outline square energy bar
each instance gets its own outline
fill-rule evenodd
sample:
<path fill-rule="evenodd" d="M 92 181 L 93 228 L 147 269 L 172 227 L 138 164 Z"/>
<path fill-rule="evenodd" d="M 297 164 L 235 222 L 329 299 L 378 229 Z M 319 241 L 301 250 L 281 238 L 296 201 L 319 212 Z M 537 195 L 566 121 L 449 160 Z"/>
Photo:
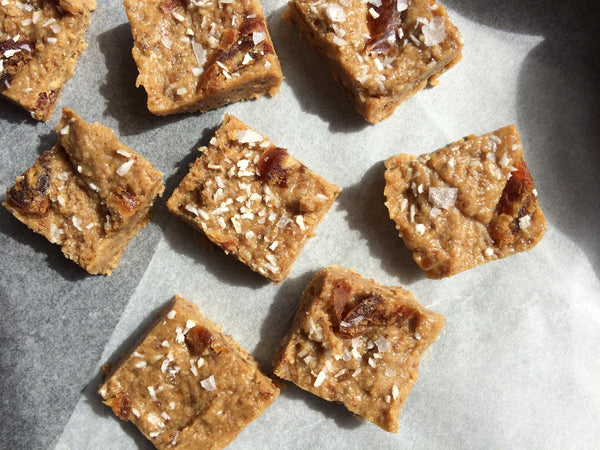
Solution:
<path fill-rule="evenodd" d="M 240 100 L 255 98 L 267 93 L 273 95 L 278 91 L 283 75 L 267 28 L 263 10 L 258 0 L 125 0 L 124 4 L 130 22 L 134 40 L 133 56 L 139 69 L 137 85 L 143 85 L 148 95 L 148 108 L 153 114 L 160 115 L 196 111 L 204 112 Z"/>
<path fill-rule="evenodd" d="M 333 76 L 353 103 L 360 114 L 369 122 L 376 123 L 388 118 L 402 102 L 429 84 L 435 85 L 439 76 L 461 59 L 462 39 L 456 27 L 451 23 L 443 6 L 433 0 L 303 0 L 293 0 L 283 16 L 298 27 L 299 32 L 324 59 Z"/>
<path fill-rule="evenodd" d="M 444 317 L 422 307 L 410 292 L 398 287 L 384 287 L 349 270 L 334 266 L 319 271 L 304 292 L 289 333 L 282 341 L 273 363 L 275 374 L 324 399 L 343 403 L 347 409 L 390 432 L 397 432 L 401 408 L 417 378 L 419 361 L 423 353 L 436 338 L 444 323 Z"/>
<path fill-rule="evenodd" d="M 196 228 L 202 230 L 210 240 L 234 255 L 253 270 L 277 283 L 286 278 L 294 261 L 340 192 L 340 187 L 326 181 L 288 154 L 286 150 L 276 146 L 267 139 L 231 115 L 227 115 L 208 146 L 200 149 L 203 154 L 191 166 L 189 172 L 167 202 L 169 210 Z"/>
<path fill-rule="evenodd" d="M 531 249 L 540 241 L 546 231 L 546 221 L 538 203 L 534 182 L 523 158 L 523 149 L 517 129 L 512 125 L 478 137 L 471 135 L 432 153 L 419 156 L 401 154 L 386 160 L 385 193 L 388 211 L 407 247 L 412 250 L 414 259 L 430 278 L 447 277 L 484 263 Z"/>
<path fill-rule="evenodd" d="M 220 449 L 229 444 L 251 422 L 260 416 L 279 394 L 279 390 L 268 377 L 262 374 L 253 358 L 232 337 L 223 335 L 220 327 L 203 316 L 194 304 L 177 295 L 171 305 L 164 310 L 136 346 L 123 357 L 98 390 L 103 400 L 120 419 L 131 422 L 159 449 Z"/>
<path fill-rule="evenodd" d="M 91 13 L 96 7 L 94 0 L 30 0 L 23 2 L 16 0 L 0 0 L 0 95 L 28 110 L 35 120 L 48 120 L 52 114 L 56 103 L 65 83 L 72 75 L 78 58 L 87 46 L 83 38 L 90 22 Z"/>
<path fill-rule="evenodd" d="M 118 264 L 127 244 L 149 221 L 154 198 L 163 193 L 162 175 L 152 164 L 130 148 L 119 142 L 111 130 L 97 123 L 89 124 L 85 122 L 70 109 L 64 108 L 61 120 L 57 126 L 58 142 L 52 149 L 43 153 L 29 170 L 16 178 L 16 185 L 7 190 L 7 200 L 3 204 L 17 219 L 52 242 L 60 245 L 65 256 L 74 261 L 91 274 L 109 274 Z"/>

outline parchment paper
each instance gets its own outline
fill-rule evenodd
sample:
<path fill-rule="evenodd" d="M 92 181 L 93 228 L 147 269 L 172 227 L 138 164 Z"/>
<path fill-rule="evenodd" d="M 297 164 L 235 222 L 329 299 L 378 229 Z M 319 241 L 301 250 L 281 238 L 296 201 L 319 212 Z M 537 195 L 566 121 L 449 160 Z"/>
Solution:
<path fill-rule="evenodd" d="M 343 406 L 327 402 L 290 385 L 264 414 L 245 429 L 230 447 L 235 449 L 382 448 L 597 448 L 600 437 L 600 256 L 599 49 L 598 28 L 600 13 L 597 1 L 505 1 L 449 0 L 445 2 L 465 41 L 464 59 L 441 78 L 441 84 L 406 101 L 387 122 L 369 126 L 355 111 L 314 52 L 282 18 L 284 1 L 262 1 L 286 78 L 277 96 L 231 105 L 209 113 L 154 117 L 147 110 L 145 92 L 134 87 L 137 70 L 129 52 L 133 41 L 121 1 L 102 0 L 87 35 L 88 44 L 49 124 L 35 123 L 21 109 L 0 101 L 0 181 L 2 191 L 57 139 L 52 130 L 60 116 L 60 106 L 71 106 L 87 121 L 100 121 L 164 172 L 167 186 L 164 198 L 157 202 L 152 222 L 132 241 L 112 277 L 90 276 L 62 256 L 58 248 L 28 230 L 2 208 L 0 212 L 1 406 L 0 448 L 121 449 L 152 447 L 133 426 L 116 419 L 96 394 L 101 364 L 116 359 L 143 331 L 157 311 L 179 292 L 253 354 L 268 373 L 276 346 L 286 332 L 304 287 L 319 268 L 332 263 L 351 268 L 384 284 L 405 286 L 426 306 L 446 316 L 446 327 L 421 362 L 419 378 L 403 409 L 398 435 L 356 419 Z M 465 135 L 484 133 L 516 122 L 548 223 L 548 232 L 536 249 L 438 281 L 426 279 L 399 238 L 383 204 L 383 161 L 397 152 L 428 153 Z M 226 112 L 236 115 L 324 177 L 342 186 L 343 192 L 295 264 L 288 280 L 275 287 L 217 248 L 209 250 L 196 233 L 167 213 L 164 203 L 196 157 L 195 147 L 206 144 Z"/>

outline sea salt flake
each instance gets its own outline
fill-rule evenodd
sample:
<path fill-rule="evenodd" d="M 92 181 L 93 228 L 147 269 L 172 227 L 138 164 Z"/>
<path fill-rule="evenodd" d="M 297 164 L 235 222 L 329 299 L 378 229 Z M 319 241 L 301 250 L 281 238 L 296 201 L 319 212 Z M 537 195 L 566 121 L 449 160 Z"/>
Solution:
<path fill-rule="evenodd" d="M 173 319 L 176 315 L 176 311 L 175 310 L 171 310 L 167 315 L 168 320 L 169 319 Z"/>
<path fill-rule="evenodd" d="M 368 11 L 369 13 L 373 18 L 374 19 L 376 19 L 380 17 L 380 15 L 375 9 L 371 7 Z"/>
<path fill-rule="evenodd" d="M 325 13 L 331 22 L 342 22 L 346 19 L 346 15 L 344 10 L 342 6 L 337 4 L 331 3 L 326 5 L 325 6 Z"/>
<path fill-rule="evenodd" d="M 197 42 L 192 40 L 191 42 L 193 51 L 200 69 L 201 69 L 201 71 L 198 75 L 202 73 L 203 72 L 203 68 L 207 61 L 207 54 L 206 50 L 202 47 L 202 45 Z M 196 75 L 196 73 L 193 74 Z"/>
<path fill-rule="evenodd" d="M 430 187 L 428 197 L 429 200 L 435 207 L 443 209 L 448 209 L 454 205 L 456 201 L 457 197 L 458 189 L 450 187 Z"/>
<path fill-rule="evenodd" d="M 445 26 L 445 18 L 440 16 L 436 16 L 430 21 L 424 19 L 422 26 L 422 30 L 424 37 L 424 42 L 426 46 L 434 46 L 438 44 L 443 41 L 446 35 Z"/>
<path fill-rule="evenodd" d="M 422 236 L 425 232 L 426 230 L 426 226 L 423 224 L 416 224 L 415 226 L 415 230 L 417 234 Z"/>
<path fill-rule="evenodd" d="M 383 336 L 381 336 L 374 342 L 380 352 L 383 353 L 387 351 L 391 348 L 391 345 L 389 341 Z"/>
<path fill-rule="evenodd" d="M 395 401 L 398 398 L 399 394 L 399 389 L 397 385 L 395 383 L 392 388 L 392 397 Z"/>
<path fill-rule="evenodd" d="M 238 130 L 236 136 L 238 142 L 242 144 L 247 143 L 254 143 L 259 142 L 263 140 L 263 136 L 256 132 L 252 130 L 248 129 Z"/>
<path fill-rule="evenodd" d="M 69 132 L 69 125 L 67 125 L 61 129 L 60 132 L 61 135 L 67 135 Z"/>
<path fill-rule="evenodd" d="M 254 59 L 247 53 L 246 53 L 242 61 L 242 65 L 246 65 L 250 63 Z"/>
<path fill-rule="evenodd" d="M 214 375 L 211 375 L 211 376 L 205 379 L 200 382 L 201 386 L 206 390 L 210 392 L 216 390 L 217 388 L 215 380 Z"/>
<path fill-rule="evenodd" d="M 530 227 L 531 223 L 531 219 L 530 215 L 526 215 L 520 218 L 519 219 L 519 227 L 523 230 L 525 230 Z"/>
<path fill-rule="evenodd" d="M 267 36 L 265 32 L 259 31 L 257 32 L 253 32 L 252 35 L 253 42 L 255 46 L 266 39 Z"/>

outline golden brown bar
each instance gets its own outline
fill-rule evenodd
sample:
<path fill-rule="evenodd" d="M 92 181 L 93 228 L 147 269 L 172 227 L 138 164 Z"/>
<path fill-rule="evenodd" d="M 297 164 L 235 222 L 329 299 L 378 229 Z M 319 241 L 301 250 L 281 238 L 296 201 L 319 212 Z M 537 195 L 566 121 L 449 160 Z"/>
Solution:
<path fill-rule="evenodd" d="M 165 309 L 136 346 L 124 356 L 98 391 L 103 400 L 120 419 L 132 422 L 158 449 L 220 449 L 229 444 L 252 421 L 259 417 L 278 395 L 279 390 L 270 379 L 262 374 L 253 358 L 232 337 L 223 335 L 220 327 L 203 316 L 195 305 L 177 295 L 171 305 Z"/>
<path fill-rule="evenodd" d="M 90 22 L 91 13 L 96 7 L 94 0 L 32 0 L 25 2 L 14 0 L 0 0 L 0 95 L 19 105 L 31 113 L 32 117 L 37 120 L 48 120 L 53 112 L 55 104 L 67 80 L 72 76 L 76 62 L 87 46 L 84 40 L 85 33 Z"/>
<path fill-rule="evenodd" d="M 277 283 L 286 278 L 308 239 L 314 235 L 314 230 L 321 221 L 340 192 L 339 187 L 326 181 L 288 154 L 286 150 L 276 146 L 267 139 L 231 115 L 227 115 L 208 146 L 201 148 L 202 154 L 191 166 L 189 172 L 168 201 L 167 206 L 171 212 L 205 233 L 208 238 L 257 272 Z"/>
<path fill-rule="evenodd" d="M 398 287 L 384 287 L 349 270 L 334 266 L 320 270 L 313 279 L 304 292 L 291 329 L 282 342 L 273 363 L 275 374 L 324 399 L 342 403 L 350 411 L 365 418 L 387 431 L 397 432 L 401 408 L 416 380 L 420 357 L 436 338 L 444 323 L 444 317 L 422 307 L 410 292 Z"/>
<path fill-rule="evenodd" d="M 64 254 L 92 274 L 109 274 L 118 264 L 127 244 L 150 220 L 152 206 L 156 196 L 163 193 L 162 174 L 153 165 L 136 152 L 119 142 L 111 130 L 97 123 L 89 124 L 85 122 L 70 109 L 64 108 L 61 120 L 57 126 L 58 142 L 52 149 L 43 153 L 29 170 L 15 179 L 17 185 L 7 190 L 7 200 L 3 205 L 18 219 L 34 231 L 44 236 L 51 242 L 61 245 Z"/>
<path fill-rule="evenodd" d="M 376 123 L 389 117 L 402 102 L 429 84 L 435 85 L 439 76 L 461 59 L 462 39 L 456 27 L 451 23 L 443 6 L 433 0 L 375 0 L 368 2 L 361 0 L 295 0 L 289 3 L 284 17 L 296 25 L 300 33 L 324 59 L 333 76 L 353 103 L 360 114 L 369 122 Z"/>
<path fill-rule="evenodd" d="M 204 112 L 240 100 L 255 98 L 267 93 L 272 96 L 278 91 L 282 78 L 281 68 L 270 37 L 262 8 L 258 0 L 125 0 L 126 11 L 131 25 L 134 41 L 133 55 L 139 70 L 137 85 L 143 85 L 148 95 L 148 108 L 153 113 L 159 115 L 196 111 Z"/>
<path fill-rule="evenodd" d="M 412 250 L 414 259 L 430 278 L 447 277 L 484 263 L 530 249 L 540 241 L 546 229 L 546 222 L 537 200 L 537 192 L 523 156 L 522 144 L 516 127 L 512 125 L 479 137 L 472 135 L 432 153 L 418 156 L 403 154 L 390 158 L 386 163 L 386 206 L 407 247 Z"/>

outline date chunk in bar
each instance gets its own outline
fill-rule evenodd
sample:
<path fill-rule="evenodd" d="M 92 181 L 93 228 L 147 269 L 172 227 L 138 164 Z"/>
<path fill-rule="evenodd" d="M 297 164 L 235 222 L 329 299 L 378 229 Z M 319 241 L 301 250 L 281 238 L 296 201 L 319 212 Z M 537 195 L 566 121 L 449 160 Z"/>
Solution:
<path fill-rule="evenodd" d="M 275 374 L 324 399 L 342 403 L 350 411 L 365 418 L 387 431 L 397 432 L 401 408 L 417 378 L 418 365 L 422 354 L 436 338 L 443 326 L 444 317 L 422 307 L 410 292 L 398 287 L 383 287 L 350 270 L 332 266 L 319 271 L 304 292 L 291 329 L 282 342 L 273 363 Z"/>
<path fill-rule="evenodd" d="M 109 274 L 118 264 L 127 244 L 149 221 L 154 199 L 163 192 L 162 175 L 153 165 L 136 152 L 119 142 L 111 130 L 97 123 L 89 124 L 85 122 L 70 109 L 64 108 L 61 120 L 57 126 L 58 142 L 52 149 L 43 153 L 29 170 L 16 178 L 16 185 L 7 190 L 7 200 L 3 204 L 17 219 L 52 242 L 60 245 L 65 256 L 74 261 L 91 274 Z"/>
<path fill-rule="evenodd" d="M 450 21 L 443 6 L 432 0 L 316 0 L 293 0 L 283 16 L 298 27 L 299 32 L 324 59 L 333 76 L 353 103 L 360 114 L 369 122 L 376 123 L 388 118 L 402 102 L 429 84 L 435 85 L 439 76 L 461 59 L 462 39 L 457 29 Z"/>
<path fill-rule="evenodd" d="M 123 357 L 98 391 L 103 400 L 120 419 L 132 422 L 157 448 L 218 449 L 225 447 L 251 422 L 260 416 L 279 394 L 279 390 L 268 377 L 262 374 L 252 356 L 229 336 L 223 335 L 220 327 L 203 316 L 194 304 L 177 295 L 171 305 L 163 311 L 135 348 Z"/>
<path fill-rule="evenodd" d="M 3 0 L 0 4 L 0 95 L 29 111 L 34 119 L 47 121 L 52 115 L 56 102 L 65 83 L 72 75 L 78 58 L 88 46 L 83 39 L 90 21 L 91 12 L 97 7 L 93 0 L 35 0 L 24 2 L 13 0 Z"/>
<path fill-rule="evenodd" d="M 285 149 L 276 146 L 233 116 L 227 115 L 208 146 L 200 149 L 202 155 L 191 166 L 189 172 L 167 202 L 168 209 L 194 227 L 203 231 L 208 238 L 254 270 L 276 283 L 286 278 L 294 261 L 340 192 L 339 187 L 326 181 L 289 155 Z"/>
<path fill-rule="evenodd" d="M 540 241 L 546 231 L 546 221 L 537 201 L 537 192 L 523 156 L 523 151 L 517 128 L 511 125 L 479 137 L 471 135 L 432 153 L 419 156 L 401 154 L 386 160 L 386 207 L 407 247 L 412 250 L 414 259 L 430 278 L 447 277 L 487 262 L 531 249 Z"/>
<path fill-rule="evenodd" d="M 148 108 L 153 114 L 160 115 L 197 111 L 203 112 L 234 102 L 258 97 L 266 93 L 273 95 L 277 92 L 283 77 L 280 66 L 266 23 L 262 8 L 258 0 L 125 0 L 124 4 L 131 26 L 134 42 L 133 55 L 139 70 L 137 85 L 144 87 L 148 95 Z"/>

